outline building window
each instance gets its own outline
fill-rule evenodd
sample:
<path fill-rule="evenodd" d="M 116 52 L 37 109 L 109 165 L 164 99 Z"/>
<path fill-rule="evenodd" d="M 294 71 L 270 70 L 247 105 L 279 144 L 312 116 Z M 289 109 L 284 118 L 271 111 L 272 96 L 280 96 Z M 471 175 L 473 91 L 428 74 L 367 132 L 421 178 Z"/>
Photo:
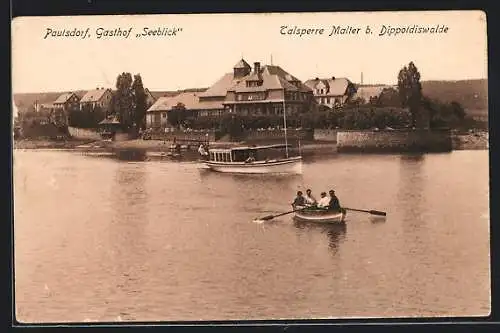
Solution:
<path fill-rule="evenodd" d="M 328 97 L 327 100 L 327 104 L 330 104 L 330 97 Z"/>

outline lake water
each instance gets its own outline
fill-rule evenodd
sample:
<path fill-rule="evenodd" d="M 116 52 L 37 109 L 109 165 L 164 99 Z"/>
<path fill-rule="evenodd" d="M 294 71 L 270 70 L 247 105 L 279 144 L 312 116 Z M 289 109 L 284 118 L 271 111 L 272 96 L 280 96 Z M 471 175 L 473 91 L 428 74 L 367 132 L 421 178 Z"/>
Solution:
<path fill-rule="evenodd" d="M 15 293 L 17 319 L 24 322 L 147 321 L 397 317 L 489 315 L 490 309 L 489 172 L 487 151 L 455 151 L 451 153 L 415 156 L 395 155 L 339 155 L 312 157 L 305 159 L 302 176 L 236 176 L 200 170 L 195 162 L 150 161 L 134 162 L 61 151 L 14 151 L 15 191 Z M 297 224 L 287 215 L 262 223 L 254 223 L 255 218 L 289 210 L 295 191 L 311 187 L 316 194 L 334 187 L 343 207 L 383 210 L 388 214 L 386 219 L 350 211 L 345 228 Z"/>

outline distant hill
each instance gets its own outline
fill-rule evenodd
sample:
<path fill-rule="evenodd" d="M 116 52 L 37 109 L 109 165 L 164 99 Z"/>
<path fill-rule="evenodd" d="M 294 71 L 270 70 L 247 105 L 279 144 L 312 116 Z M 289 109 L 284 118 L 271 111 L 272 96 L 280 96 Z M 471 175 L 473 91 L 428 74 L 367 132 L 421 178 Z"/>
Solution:
<path fill-rule="evenodd" d="M 442 81 L 422 81 L 422 89 L 424 96 L 436 100 L 443 102 L 457 102 L 461 104 L 469 115 L 479 119 L 486 120 L 488 117 L 488 79 L 476 79 L 474 80 Z M 371 96 L 379 94 L 383 88 L 389 86 L 380 84 L 375 84 L 371 85 L 357 85 L 358 89 L 358 95 L 366 100 Z"/>
<path fill-rule="evenodd" d="M 31 106 L 33 106 L 36 102 L 40 104 L 51 103 L 55 101 L 59 96 L 65 92 L 61 91 L 61 92 L 30 93 L 24 93 L 14 94 L 14 101 L 19 111 L 22 112 Z M 203 92 L 209 88 L 189 88 L 181 90 L 173 91 L 150 91 L 151 93 L 156 99 L 163 96 L 175 96 L 183 92 Z M 81 99 L 87 91 L 87 90 L 78 90 L 74 91 Z"/>
<path fill-rule="evenodd" d="M 422 81 L 423 94 L 427 97 L 445 102 L 455 101 L 459 103 L 466 109 L 468 113 L 481 116 L 487 115 L 488 105 L 488 83 L 487 79 L 477 79 L 475 80 L 443 81 Z M 36 102 L 41 103 L 50 103 L 57 99 L 58 96 L 65 92 L 48 92 L 46 93 L 28 93 L 14 94 L 14 100 L 19 111 L 22 112 Z M 152 95 L 156 98 L 164 96 L 174 96 L 183 92 L 203 92 L 208 88 L 190 88 L 176 91 L 151 91 Z M 380 84 L 374 85 L 358 85 L 368 90 L 372 87 L 378 87 L 378 89 L 386 85 Z M 75 92 L 81 97 L 85 94 L 86 90 L 79 90 Z"/>
<path fill-rule="evenodd" d="M 475 80 L 445 81 L 422 81 L 422 86 L 423 94 L 429 98 L 439 100 L 443 102 L 448 102 L 455 101 L 461 104 L 466 110 L 473 110 L 488 109 L 488 83 L 487 79 L 479 79 Z"/>
<path fill-rule="evenodd" d="M 24 93 L 14 94 L 14 101 L 19 111 L 22 112 L 31 106 L 33 106 L 37 101 L 39 105 L 40 104 L 51 103 L 55 101 L 59 96 L 66 92 L 47 92 L 43 93 Z M 79 91 L 74 91 L 78 96 L 82 97 L 87 92 L 83 90 L 77 90 Z"/>
<path fill-rule="evenodd" d="M 185 89 L 174 91 L 151 91 L 151 94 L 157 99 L 160 97 L 172 97 L 184 92 L 203 92 L 207 90 L 209 88 L 187 88 L 189 89 Z"/>

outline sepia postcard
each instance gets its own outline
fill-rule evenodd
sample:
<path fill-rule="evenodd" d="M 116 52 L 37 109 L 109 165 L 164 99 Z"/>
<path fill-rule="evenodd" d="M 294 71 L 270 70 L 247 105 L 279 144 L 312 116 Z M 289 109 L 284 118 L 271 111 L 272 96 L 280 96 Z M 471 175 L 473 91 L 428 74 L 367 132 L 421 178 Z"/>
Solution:
<path fill-rule="evenodd" d="M 20 324 L 246 321 L 260 320 L 487 317 L 491 311 L 487 17 L 483 11 L 402 11 L 392 12 L 258 13 L 17 17 L 12 20 L 12 112 L 14 216 L 14 319 Z"/>

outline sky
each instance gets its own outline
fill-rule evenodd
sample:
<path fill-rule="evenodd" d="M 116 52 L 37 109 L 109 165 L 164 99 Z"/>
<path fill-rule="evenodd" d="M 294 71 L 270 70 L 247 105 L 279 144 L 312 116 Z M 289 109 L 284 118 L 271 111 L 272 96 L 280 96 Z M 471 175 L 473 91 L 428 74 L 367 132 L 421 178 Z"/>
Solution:
<path fill-rule="evenodd" d="M 99 87 L 114 88 L 117 75 L 123 72 L 141 75 L 144 85 L 152 91 L 172 90 L 210 86 L 225 73 L 231 72 L 233 67 L 242 57 L 251 65 L 255 62 L 278 65 L 302 81 L 319 77 L 346 77 L 356 83 L 360 82 L 362 72 L 364 84 L 396 84 L 399 70 L 413 60 L 421 74 L 421 80 L 453 80 L 487 78 L 487 50 L 486 13 L 479 11 L 442 11 L 438 12 L 363 12 L 327 13 L 221 14 L 96 16 L 54 17 L 17 17 L 12 22 L 12 84 L 14 93 L 84 90 Z M 438 34 L 417 34 L 379 35 L 384 27 L 448 27 L 447 32 Z M 323 35 L 281 35 L 281 26 L 302 29 L 324 29 Z M 174 36 L 137 36 L 145 27 L 151 30 L 167 28 L 183 28 Z M 59 31 L 88 30 L 87 37 L 45 37 L 48 30 Z M 130 37 L 96 37 L 98 28 L 106 30 L 120 29 L 126 31 L 132 28 Z M 360 28 L 359 33 L 329 36 L 333 25 L 343 27 Z M 372 34 L 365 34 L 366 25 L 371 28 Z"/>

